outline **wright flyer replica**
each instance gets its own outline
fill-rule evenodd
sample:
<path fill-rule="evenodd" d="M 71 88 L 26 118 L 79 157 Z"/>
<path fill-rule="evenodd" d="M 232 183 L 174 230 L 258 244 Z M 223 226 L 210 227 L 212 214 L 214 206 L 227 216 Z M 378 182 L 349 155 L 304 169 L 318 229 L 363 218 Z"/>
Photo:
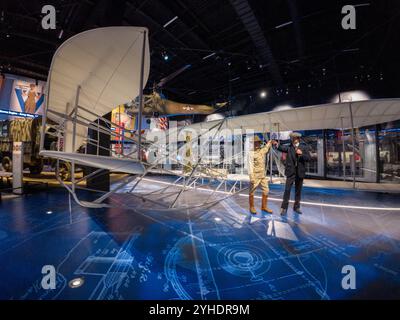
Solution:
<path fill-rule="evenodd" d="M 152 203 L 152 207 L 162 210 L 177 210 L 180 206 L 184 191 L 192 190 L 199 178 L 198 172 L 203 167 L 199 161 L 190 167 L 190 172 L 181 175 L 175 171 L 161 170 L 169 175 L 178 175 L 173 182 L 149 193 L 140 190 L 140 184 L 148 173 L 159 167 L 159 163 L 168 156 L 168 151 L 152 164 L 142 161 L 142 150 L 155 144 L 143 138 L 141 128 L 144 99 L 142 91 L 146 84 L 149 75 L 150 61 L 148 34 L 147 28 L 135 27 L 106 27 L 87 31 L 73 36 L 61 45 L 53 56 L 48 78 L 48 91 L 42 129 L 40 154 L 45 157 L 56 159 L 56 175 L 58 180 L 80 205 L 88 207 L 110 207 L 115 206 L 138 209 L 143 202 Z M 126 155 L 112 156 L 113 149 L 101 145 L 101 134 L 109 135 L 115 139 L 121 138 L 122 130 L 111 130 L 120 126 L 103 117 L 117 106 L 134 100 L 139 97 L 138 129 L 133 138 L 123 137 L 124 140 L 136 145 L 136 151 Z M 104 174 L 104 169 L 123 174 L 121 179 L 115 185 L 113 190 L 106 192 L 85 188 L 85 180 Z M 63 163 L 69 163 L 72 171 L 70 183 L 63 181 L 58 173 Z M 112 196 L 120 192 L 126 192 L 132 195 L 135 203 L 131 204 L 124 199 L 124 204 L 114 201 Z M 45 137 L 46 133 L 58 137 L 56 148 L 45 148 Z M 76 178 L 77 167 L 88 166 L 98 169 L 82 177 Z M 221 199 L 212 199 L 213 193 L 207 195 L 198 206 L 210 206 Z M 94 193 L 93 200 L 80 200 L 79 191 L 83 189 Z M 87 154 L 89 144 L 97 149 L 97 154 Z M 88 129 L 97 132 L 97 138 L 88 135 Z M 109 151 L 109 156 L 100 155 L 102 150 Z M 226 179 L 210 190 L 218 189 Z M 215 181 L 209 177 L 211 188 Z"/>
<path fill-rule="evenodd" d="M 149 77 L 150 61 L 148 34 L 147 28 L 135 27 L 108 27 L 91 30 L 75 35 L 62 44 L 53 56 L 48 78 L 48 89 L 41 136 L 41 156 L 56 159 L 57 179 L 80 205 L 88 207 L 122 207 L 138 211 L 155 210 L 178 210 L 192 208 L 208 208 L 226 198 L 248 190 L 242 174 L 237 174 L 228 164 L 245 158 L 246 148 L 241 148 L 224 157 L 212 160 L 207 153 L 214 142 L 240 140 L 249 137 L 249 132 L 265 134 L 278 133 L 282 131 L 331 129 L 351 129 L 354 143 L 354 129 L 400 119 L 400 99 L 392 99 L 343 102 L 253 114 L 193 124 L 166 130 L 167 140 L 163 141 L 143 135 L 142 120 L 144 101 L 143 90 Z M 105 117 L 116 106 L 136 100 L 139 104 L 137 128 L 132 138 L 124 136 L 123 129 Z M 103 174 L 105 169 L 114 172 L 111 191 L 98 191 L 86 187 L 85 181 Z M 105 146 L 100 141 L 105 134 L 116 140 L 121 138 L 137 147 L 131 153 L 114 155 L 111 145 Z M 58 173 L 63 163 L 69 163 L 72 173 L 70 182 L 63 181 Z M 56 148 L 45 148 L 45 134 L 57 136 Z M 274 160 L 279 170 L 277 153 L 273 151 L 268 159 L 270 178 Z M 77 168 L 86 167 L 96 168 L 92 172 L 76 177 Z M 154 161 L 149 161 L 142 156 L 144 150 L 157 154 Z M 82 200 L 80 196 L 81 188 L 92 194 L 91 198 Z M 178 165 L 165 165 L 166 158 Z M 235 130 L 242 131 L 235 137 L 231 137 Z M 88 146 L 97 151 L 88 154 Z M 154 181 L 153 173 L 162 178 Z M 171 151 L 174 143 L 177 150 Z M 247 137 L 242 133 L 247 129 Z M 88 130 L 95 134 L 88 135 Z"/>

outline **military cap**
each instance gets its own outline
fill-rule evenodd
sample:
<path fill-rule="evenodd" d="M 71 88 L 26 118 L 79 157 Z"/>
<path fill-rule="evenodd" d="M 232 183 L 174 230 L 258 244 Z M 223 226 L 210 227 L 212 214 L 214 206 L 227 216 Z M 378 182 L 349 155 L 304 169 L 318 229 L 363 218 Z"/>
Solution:
<path fill-rule="evenodd" d="M 291 139 L 300 138 L 303 136 L 299 133 L 297 132 L 291 132 L 293 133 L 289 133 L 291 134 L 289 135 Z"/>

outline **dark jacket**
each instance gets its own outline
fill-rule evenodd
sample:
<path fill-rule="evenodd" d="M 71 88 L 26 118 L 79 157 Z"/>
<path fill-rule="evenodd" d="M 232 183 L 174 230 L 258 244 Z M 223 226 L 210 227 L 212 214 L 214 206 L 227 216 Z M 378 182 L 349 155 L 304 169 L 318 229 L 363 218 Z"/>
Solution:
<path fill-rule="evenodd" d="M 300 143 L 299 149 L 304 153 L 300 156 L 296 154 L 295 148 L 292 144 L 288 145 L 278 145 L 277 149 L 282 152 L 287 153 L 286 161 L 285 166 L 285 172 L 286 178 L 297 174 L 299 178 L 304 178 L 306 172 L 305 163 L 311 159 L 310 151 L 306 144 Z"/>

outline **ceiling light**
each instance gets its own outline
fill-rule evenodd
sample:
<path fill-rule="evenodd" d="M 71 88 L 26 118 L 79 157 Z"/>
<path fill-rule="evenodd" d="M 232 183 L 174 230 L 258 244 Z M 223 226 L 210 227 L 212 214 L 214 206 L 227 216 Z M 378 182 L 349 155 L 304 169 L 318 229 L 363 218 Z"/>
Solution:
<path fill-rule="evenodd" d="M 342 52 L 355 52 L 359 51 L 359 48 L 352 48 L 348 49 L 343 49 Z"/>
<path fill-rule="evenodd" d="M 204 60 L 205 60 L 215 55 L 217 53 L 214 52 L 202 58 Z"/>
<path fill-rule="evenodd" d="M 82 277 L 77 277 L 79 278 L 75 278 L 70 281 L 69 282 L 69 287 L 72 288 L 76 288 L 81 287 L 84 283 L 84 278 Z"/>
<path fill-rule="evenodd" d="M 164 29 L 165 28 L 173 22 L 179 17 L 177 16 L 176 16 L 163 25 Z"/>
<path fill-rule="evenodd" d="M 217 217 L 215 217 L 214 220 L 218 222 L 221 221 L 221 218 Z"/>
<path fill-rule="evenodd" d="M 360 4 L 352 5 L 355 7 L 359 7 L 370 6 L 370 3 L 364 3 Z"/>
<path fill-rule="evenodd" d="M 277 26 L 275 26 L 275 29 L 278 29 L 284 27 L 293 23 L 293 21 L 288 21 L 290 22 L 287 22 Z"/>
<path fill-rule="evenodd" d="M 260 98 L 264 98 L 263 99 L 267 97 L 267 92 L 264 90 L 263 89 L 260 93 Z"/>
<path fill-rule="evenodd" d="M 53 213 L 54 212 L 50 210 L 45 213 L 49 215 Z"/>

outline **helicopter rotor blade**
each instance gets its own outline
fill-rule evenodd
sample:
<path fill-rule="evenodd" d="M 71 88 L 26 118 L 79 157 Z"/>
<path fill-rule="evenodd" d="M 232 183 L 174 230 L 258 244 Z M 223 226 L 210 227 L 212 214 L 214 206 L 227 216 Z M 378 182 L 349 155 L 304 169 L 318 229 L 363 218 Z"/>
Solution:
<path fill-rule="evenodd" d="M 156 88 L 161 88 L 168 82 L 176 77 L 183 72 L 191 67 L 191 66 L 192 65 L 188 64 L 184 66 L 171 74 L 163 78 L 156 84 Z"/>

